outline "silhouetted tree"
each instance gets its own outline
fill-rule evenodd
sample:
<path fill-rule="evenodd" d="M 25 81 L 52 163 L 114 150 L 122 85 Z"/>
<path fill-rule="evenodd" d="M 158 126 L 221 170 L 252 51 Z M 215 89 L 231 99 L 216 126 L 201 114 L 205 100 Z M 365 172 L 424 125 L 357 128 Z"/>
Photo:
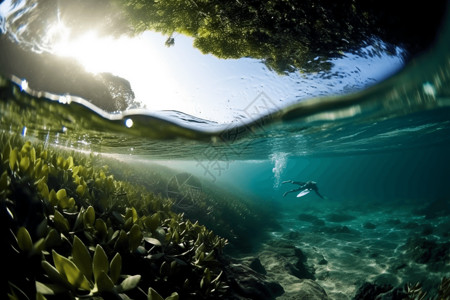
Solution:
<path fill-rule="evenodd" d="M 96 76 L 104 85 L 107 88 L 112 99 L 109 106 L 108 111 L 123 111 L 130 108 L 135 108 L 139 107 L 138 103 L 135 100 L 135 95 L 132 89 L 129 81 L 121 77 L 114 75 L 110 73 L 101 73 Z"/>

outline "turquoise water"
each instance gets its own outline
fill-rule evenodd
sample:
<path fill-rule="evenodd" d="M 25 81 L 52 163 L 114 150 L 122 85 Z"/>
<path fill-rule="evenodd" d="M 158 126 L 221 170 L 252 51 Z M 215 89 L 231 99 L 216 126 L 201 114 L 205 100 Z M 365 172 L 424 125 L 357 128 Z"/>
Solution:
<path fill-rule="evenodd" d="M 20 134 L 25 138 L 65 149 L 99 154 L 108 159 L 115 159 L 133 168 L 138 175 L 157 171 L 162 167 L 171 169 L 159 192 L 174 197 L 179 196 L 179 190 L 171 190 L 171 180 L 179 174 L 193 174 L 195 181 L 187 186 L 227 194 L 219 202 L 231 197 L 255 207 L 267 224 L 236 218 L 230 220 L 230 229 L 221 229 L 230 241 L 229 254 L 236 257 L 259 258 L 268 278 L 281 283 L 286 293 L 278 299 L 296 299 L 304 279 L 312 280 L 324 290 L 330 299 L 352 299 L 364 282 L 402 287 L 406 284 L 419 282 L 430 295 L 435 294 L 442 278 L 450 275 L 450 25 L 448 15 L 435 43 L 424 53 L 415 57 L 393 76 L 351 93 L 336 95 L 320 95 L 283 106 L 269 93 L 261 91 L 241 109 L 242 118 L 226 123 L 212 121 L 178 111 L 150 112 L 144 109 L 131 109 L 120 112 L 106 112 L 85 99 L 69 95 L 36 91 L 23 77 L 12 77 L 1 81 L 1 131 Z M 313 192 L 299 198 L 293 193 L 283 197 L 285 192 L 296 187 L 285 180 L 315 181 L 324 200 Z M 306 255 L 307 273 L 289 267 L 300 258 L 284 253 L 289 247 L 299 249 Z M 214 218 L 203 216 L 203 221 L 220 234 L 221 228 L 214 228 Z M 211 216 L 220 213 L 212 208 L 199 214 Z M 179 203 L 178 208 L 189 215 L 190 205 L 184 206 Z M 130 179 L 136 182 L 148 180 L 143 176 Z"/>

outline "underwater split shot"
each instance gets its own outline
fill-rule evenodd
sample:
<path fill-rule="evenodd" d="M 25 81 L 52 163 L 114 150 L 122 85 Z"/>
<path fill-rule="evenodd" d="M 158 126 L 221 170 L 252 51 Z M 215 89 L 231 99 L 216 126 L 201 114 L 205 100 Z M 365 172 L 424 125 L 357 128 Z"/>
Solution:
<path fill-rule="evenodd" d="M 122 299 L 175 300 L 193 299 L 260 300 L 444 300 L 450 298 L 450 1 L 440 0 L 429 3 L 405 1 L 369 0 L 326 1 L 258 0 L 4 0 L 0 2 L 0 233 L 1 263 L 0 299 Z"/>

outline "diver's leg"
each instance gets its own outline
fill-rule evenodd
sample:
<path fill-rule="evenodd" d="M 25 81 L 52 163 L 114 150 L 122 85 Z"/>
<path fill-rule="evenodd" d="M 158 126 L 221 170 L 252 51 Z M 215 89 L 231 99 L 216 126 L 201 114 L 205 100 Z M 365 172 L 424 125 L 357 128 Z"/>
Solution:
<path fill-rule="evenodd" d="M 294 192 L 296 192 L 302 190 L 302 188 L 298 188 L 291 190 L 284 193 L 283 196 L 284 197 L 288 194 Z"/>
<path fill-rule="evenodd" d="M 320 198 L 325 199 L 318 191 L 319 190 L 315 190 L 316 193 Z"/>

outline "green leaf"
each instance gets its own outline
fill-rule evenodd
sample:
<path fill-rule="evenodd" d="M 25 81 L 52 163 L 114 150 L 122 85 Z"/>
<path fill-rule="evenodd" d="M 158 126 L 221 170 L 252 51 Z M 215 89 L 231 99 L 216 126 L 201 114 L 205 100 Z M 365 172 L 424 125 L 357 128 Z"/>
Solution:
<path fill-rule="evenodd" d="M 72 231 L 76 232 L 78 229 L 82 229 L 80 227 L 83 221 L 84 212 L 85 212 L 84 208 L 82 206 L 80 210 L 81 211 L 79 211 L 73 227 Z"/>
<path fill-rule="evenodd" d="M 168 276 L 170 273 L 170 267 L 169 263 L 166 262 L 168 261 L 163 261 L 160 267 L 160 274 L 163 276 Z"/>
<path fill-rule="evenodd" d="M 86 190 L 86 186 L 84 185 L 80 185 L 82 184 L 78 185 L 76 189 L 76 193 L 80 196 L 83 196 Z"/>
<path fill-rule="evenodd" d="M 57 193 L 56 191 L 56 198 L 60 201 L 66 198 L 67 198 L 67 193 L 65 189 L 60 189 L 60 191 L 59 189 Z"/>
<path fill-rule="evenodd" d="M 53 250 L 52 254 L 56 269 L 60 274 L 64 276 L 67 281 L 76 289 L 89 290 L 91 289 L 89 281 L 87 279 L 77 267 L 74 263 L 65 257 L 60 255 Z"/>
<path fill-rule="evenodd" d="M 54 214 L 54 218 L 55 226 L 59 231 L 64 232 L 68 232 L 69 230 L 69 223 L 67 219 L 57 210 L 55 210 Z"/>
<path fill-rule="evenodd" d="M 91 206 L 89 206 L 86 210 L 83 216 L 83 219 L 85 227 L 92 227 L 94 223 L 95 219 L 95 211 L 93 207 Z"/>
<path fill-rule="evenodd" d="M 8 281 L 8 283 L 11 293 L 8 293 L 8 298 L 11 300 L 17 300 L 24 299 L 28 299 L 27 295 L 24 291 L 14 284 Z"/>
<path fill-rule="evenodd" d="M 96 285 L 99 292 L 110 291 L 112 291 L 114 288 L 114 284 L 110 277 L 103 271 L 101 271 L 98 276 L 96 281 Z"/>
<path fill-rule="evenodd" d="M 69 156 L 66 161 L 65 165 L 67 165 L 67 169 L 72 169 L 74 165 L 73 158 L 72 156 Z"/>
<path fill-rule="evenodd" d="M 32 242 L 31 237 L 28 231 L 25 227 L 20 227 L 17 233 L 17 240 L 19 248 L 23 251 L 27 251 L 27 252 L 31 250 L 33 245 Z"/>
<path fill-rule="evenodd" d="M 135 276 L 130 276 L 123 280 L 119 287 L 120 291 L 127 291 L 133 289 L 139 284 L 141 277 L 141 275 L 133 275 Z"/>
<path fill-rule="evenodd" d="M 30 141 L 26 141 L 23 145 L 21 149 L 21 153 L 25 153 L 24 154 L 29 152 L 29 151 L 32 147 L 31 143 Z"/>
<path fill-rule="evenodd" d="M 111 261 L 110 266 L 110 275 L 111 279 L 113 282 L 115 284 L 119 278 L 121 273 L 122 263 L 122 259 L 120 254 L 118 252 Z"/>
<path fill-rule="evenodd" d="M 130 230 L 129 235 L 129 247 L 130 251 L 132 251 L 136 250 L 139 245 L 140 245 L 143 238 L 143 235 L 140 229 L 139 225 L 135 224 L 134 223 Z"/>
<path fill-rule="evenodd" d="M 56 197 L 56 193 L 53 188 L 49 193 L 48 198 L 49 202 L 54 206 L 56 206 L 58 202 L 58 201 Z"/>
<path fill-rule="evenodd" d="M 115 250 L 116 249 L 120 248 L 124 248 L 124 247 L 128 246 L 127 240 L 128 242 L 128 237 L 125 231 L 124 230 L 120 230 L 119 236 L 116 241 L 114 245 Z"/>
<path fill-rule="evenodd" d="M 34 243 L 31 254 L 39 253 L 43 251 L 44 250 L 46 245 L 45 243 L 45 239 L 43 237 L 36 242 Z"/>
<path fill-rule="evenodd" d="M 148 300 L 164 300 L 164 298 L 157 293 L 154 289 L 150 287 L 148 291 Z"/>
<path fill-rule="evenodd" d="M 165 299 L 166 300 L 178 300 L 179 298 L 179 296 L 177 292 L 173 292 L 170 296 Z"/>
<path fill-rule="evenodd" d="M 137 217 L 137 212 L 135 208 L 133 207 L 129 208 L 127 208 L 126 211 L 125 215 L 125 219 L 130 219 L 131 217 L 131 222 L 134 223 L 137 219 L 138 215 Z"/>
<path fill-rule="evenodd" d="M 41 195 L 44 199 L 49 200 L 49 190 L 47 184 L 45 182 L 41 182 L 38 186 L 38 189 Z"/>
<path fill-rule="evenodd" d="M 157 229 L 160 224 L 160 218 L 159 213 L 155 213 L 150 217 L 146 219 L 146 225 L 149 229 L 152 233 L 153 232 Z"/>
<path fill-rule="evenodd" d="M 30 166 L 30 160 L 28 156 L 25 156 L 21 158 L 19 165 L 20 169 L 22 172 L 26 172 Z"/>
<path fill-rule="evenodd" d="M 51 280 L 55 283 L 65 286 L 69 285 L 68 284 L 67 280 L 58 272 L 58 270 L 49 263 L 47 261 L 43 260 L 42 262 L 41 260 L 41 265 L 45 272 Z"/>
<path fill-rule="evenodd" d="M 15 148 L 10 150 L 9 158 L 9 162 L 10 168 L 13 172 L 15 167 L 15 166 L 17 162 L 18 150 Z"/>
<path fill-rule="evenodd" d="M 47 248 L 52 248 L 55 246 L 59 245 L 61 242 L 61 237 L 60 233 L 58 233 L 56 229 L 52 228 L 48 233 L 45 239 L 45 244 Z"/>
<path fill-rule="evenodd" d="M 0 178 L 0 191 L 5 191 L 8 187 L 9 186 L 11 181 L 6 171 L 5 170 Z"/>
<path fill-rule="evenodd" d="M 30 154 L 30 158 L 33 163 L 36 161 L 36 151 L 34 147 L 32 149 L 31 147 Z"/>
<path fill-rule="evenodd" d="M 219 281 L 221 276 L 223 273 L 223 271 L 221 271 L 218 276 L 211 281 L 212 284 L 214 284 Z"/>
<path fill-rule="evenodd" d="M 103 272 L 108 273 L 109 266 L 108 259 L 104 250 L 100 245 L 97 245 L 94 253 L 93 262 L 93 270 L 95 281 L 96 283 L 99 277 L 102 271 Z"/>
<path fill-rule="evenodd" d="M 88 279 L 92 279 L 92 259 L 90 254 L 87 248 L 83 242 L 76 236 L 74 238 L 72 250 L 72 255 L 74 263 L 75 263 L 80 270 L 86 277 Z"/>
<path fill-rule="evenodd" d="M 65 197 L 60 200 L 59 199 L 58 206 L 63 209 L 68 209 L 72 208 L 75 204 L 75 202 L 74 198 L 70 197 L 72 198 Z"/>
<path fill-rule="evenodd" d="M 148 243 L 156 246 L 160 246 L 162 245 L 160 241 L 157 239 L 149 237 L 144 237 L 144 240 Z"/>
<path fill-rule="evenodd" d="M 105 222 L 101 219 L 99 218 L 95 220 L 95 226 L 94 226 L 96 230 L 99 237 L 102 238 L 106 237 L 107 233 L 107 226 Z"/>
<path fill-rule="evenodd" d="M 39 224 L 36 229 L 37 236 L 42 237 L 44 237 L 47 232 L 48 232 L 48 223 L 47 218 L 44 218 Z"/>
<path fill-rule="evenodd" d="M 116 220 L 122 224 L 126 223 L 125 222 L 124 218 L 121 214 L 116 211 L 114 211 L 113 210 L 112 215 Z"/>
<path fill-rule="evenodd" d="M 54 295 L 62 293 L 67 291 L 67 289 L 66 289 L 60 285 L 54 284 L 40 283 L 42 282 L 36 281 L 36 292 L 45 295 Z"/>

